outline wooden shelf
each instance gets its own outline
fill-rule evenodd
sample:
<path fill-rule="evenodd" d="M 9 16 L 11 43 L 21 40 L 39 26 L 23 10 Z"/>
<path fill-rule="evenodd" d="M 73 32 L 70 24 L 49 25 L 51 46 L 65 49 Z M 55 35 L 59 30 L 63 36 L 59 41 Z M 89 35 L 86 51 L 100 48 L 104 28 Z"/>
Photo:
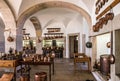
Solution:
<path fill-rule="evenodd" d="M 103 16 L 103 15 L 109 11 L 120 2 L 120 0 L 114 0 L 107 8 L 96 17 L 96 21 L 97 20 Z"/>
<path fill-rule="evenodd" d="M 63 35 L 63 33 L 44 33 L 44 35 Z"/>
<path fill-rule="evenodd" d="M 60 32 L 60 28 L 47 28 L 48 32 Z"/>

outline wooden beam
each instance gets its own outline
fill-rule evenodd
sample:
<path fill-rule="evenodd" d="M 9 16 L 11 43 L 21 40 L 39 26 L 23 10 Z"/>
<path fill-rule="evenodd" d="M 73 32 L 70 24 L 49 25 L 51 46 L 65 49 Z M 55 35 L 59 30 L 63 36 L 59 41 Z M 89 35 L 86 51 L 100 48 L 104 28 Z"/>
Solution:
<path fill-rule="evenodd" d="M 117 5 L 120 1 L 120 0 L 114 0 L 107 8 L 96 17 L 96 21 L 97 20 L 100 18 L 112 8 Z"/>

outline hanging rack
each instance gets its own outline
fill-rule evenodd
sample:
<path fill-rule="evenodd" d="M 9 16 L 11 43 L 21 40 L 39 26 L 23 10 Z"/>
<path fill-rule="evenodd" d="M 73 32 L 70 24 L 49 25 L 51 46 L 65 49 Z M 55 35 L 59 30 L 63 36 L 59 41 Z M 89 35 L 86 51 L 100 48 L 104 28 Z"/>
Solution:
<path fill-rule="evenodd" d="M 96 21 L 97 20 L 100 18 L 106 13 L 110 10 L 112 9 L 110 8 L 112 8 L 118 4 L 119 4 L 120 0 L 114 0 L 107 8 L 96 17 Z"/>

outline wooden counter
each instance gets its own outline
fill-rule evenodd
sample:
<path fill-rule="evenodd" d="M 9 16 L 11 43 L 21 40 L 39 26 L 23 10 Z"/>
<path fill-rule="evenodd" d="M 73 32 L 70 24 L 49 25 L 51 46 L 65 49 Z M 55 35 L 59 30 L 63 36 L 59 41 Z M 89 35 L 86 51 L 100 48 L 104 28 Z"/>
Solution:
<path fill-rule="evenodd" d="M 18 64 L 17 60 L 0 60 L 0 67 L 10 67 L 8 68 L 13 67 L 19 66 L 18 65 Z"/>
<path fill-rule="evenodd" d="M 9 68 L 7 69 L 12 68 L 14 69 L 13 75 L 14 77 L 14 81 L 16 81 L 16 68 L 19 64 L 19 60 L 0 60 L 0 68 Z M 2 81 L 10 81 L 8 80 L 3 80 Z M 8 77 L 6 74 L 4 76 Z M 2 80 L 0 79 L 0 81 Z"/>

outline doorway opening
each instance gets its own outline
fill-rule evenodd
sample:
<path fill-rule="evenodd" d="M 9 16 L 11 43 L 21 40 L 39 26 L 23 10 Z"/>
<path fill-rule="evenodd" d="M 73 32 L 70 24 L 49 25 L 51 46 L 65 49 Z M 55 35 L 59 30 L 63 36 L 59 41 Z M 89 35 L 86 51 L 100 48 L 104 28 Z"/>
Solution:
<path fill-rule="evenodd" d="M 70 58 L 73 58 L 74 57 L 74 53 L 78 53 L 78 35 L 72 35 L 74 36 L 69 36 L 69 50 Z"/>
<path fill-rule="evenodd" d="M 115 64 L 115 73 L 120 79 L 120 67 L 119 69 L 120 63 L 120 35 L 119 37 L 120 33 L 120 28 L 119 30 L 115 30 L 115 59 L 116 57 Z"/>

